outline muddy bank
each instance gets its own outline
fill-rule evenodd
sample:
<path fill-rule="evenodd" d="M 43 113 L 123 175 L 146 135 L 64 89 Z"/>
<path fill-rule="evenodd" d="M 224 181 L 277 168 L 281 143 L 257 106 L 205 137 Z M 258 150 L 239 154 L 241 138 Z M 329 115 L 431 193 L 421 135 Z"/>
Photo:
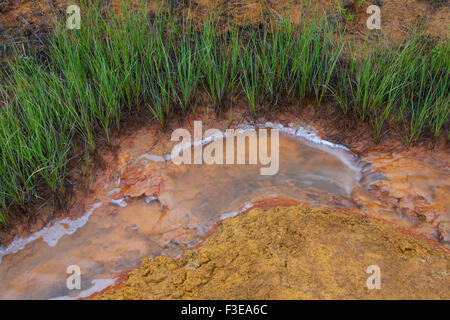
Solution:
<path fill-rule="evenodd" d="M 201 241 L 216 222 L 227 217 L 231 217 L 251 207 L 273 205 L 282 206 L 287 204 L 312 203 L 317 206 L 345 207 L 352 206 L 349 197 L 351 189 L 359 183 L 360 167 L 350 152 L 337 147 L 328 147 L 317 143 L 309 145 L 301 140 L 289 135 L 280 135 L 280 151 L 283 155 L 278 174 L 271 176 L 261 176 L 257 165 L 177 165 L 165 160 L 167 153 L 158 154 L 148 130 L 143 130 L 138 134 L 122 140 L 123 148 L 118 154 L 120 163 L 112 162 L 108 168 L 112 172 L 98 177 L 91 197 L 85 200 L 89 208 L 83 216 L 56 220 L 40 231 L 28 237 L 15 239 L 9 246 L 0 249 L 0 273 L 7 273 L 8 277 L 0 280 L 0 298 L 70 298 L 83 297 L 92 285 L 102 279 L 110 280 L 116 278 L 116 273 L 133 268 L 137 268 L 142 257 L 170 256 L 174 257 Z M 79 265 L 83 273 L 82 292 L 69 291 L 65 286 L 66 268 L 72 264 Z M 169 140 L 160 140 L 160 152 Z"/>
<path fill-rule="evenodd" d="M 366 129 L 359 127 L 344 131 L 326 122 L 337 124 L 336 120 L 318 112 L 311 120 L 306 109 L 300 114 L 284 112 L 259 117 L 255 125 L 273 121 L 272 126 L 280 126 L 280 166 L 278 175 L 261 177 L 258 166 L 242 165 L 175 165 L 167 158 L 176 142 L 170 140 L 171 132 L 182 127 L 192 133 L 194 120 L 203 119 L 205 126 L 222 130 L 251 126 L 242 103 L 238 102 L 231 116 L 227 113 L 215 115 L 206 109 L 188 115 L 186 120 L 171 123 L 166 131 L 141 119 L 142 123 L 127 127 L 114 140 L 114 149 L 102 153 L 103 166 L 97 168 L 86 182 L 84 193 L 78 192 L 74 198 L 70 212 L 59 212 L 61 218 L 50 220 L 40 239 L 35 233 L 47 224 L 44 220 L 52 216 L 36 213 L 40 224 L 20 225 L 15 229 L 0 233 L 10 240 L 16 235 L 16 240 L 0 247 L 0 273 L 9 275 L 0 281 L 0 298 L 71 298 L 82 297 L 116 280 L 122 271 L 138 267 L 142 257 L 168 256 L 174 258 L 185 250 L 196 246 L 208 233 L 212 226 L 225 217 L 231 217 L 252 207 L 282 206 L 299 204 L 336 211 L 342 209 L 355 217 L 379 219 L 423 237 L 417 241 L 429 240 L 440 241 L 439 247 L 448 248 L 448 228 L 450 201 L 450 182 L 448 165 L 449 155 L 445 143 L 436 145 L 432 152 L 427 144 L 408 149 L 396 140 L 383 140 L 380 145 L 369 139 L 365 140 Z M 65 286 L 66 267 L 73 264 L 79 265 L 83 271 L 82 291 L 70 292 Z M 348 148 L 318 138 L 348 141 Z M 328 225 L 323 224 L 323 237 L 335 232 Z M 361 156 L 357 158 L 350 150 L 357 152 Z"/>
<path fill-rule="evenodd" d="M 356 204 L 357 212 L 363 212 L 368 216 L 394 222 L 395 224 L 411 230 L 428 238 L 439 241 L 448 246 L 449 242 L 450 200 L 447 196 L 450 192 L 450 151 L 448 138 L 444 135 L 434 138 L 426 138 L 411 146 L 406 146 L 402 141 L 402 136 L 393 125 L 382 138 L 380 142 L 375 141 L 372 135 L 370 126 L 366 123 L 359 123 L 347 117 L 337 114 L 330 106 L 324 105 L 318 113 L 313 105 L 306 105 L 298 115 L 285 113 L 277 118 L 283 123 L 296 121 L 314 129 L 322 139 L 345 145 L 362 160 L 370 165 L 370 173 L 367 177 L 379 177 L 374 181 L 363 179 L 362 184 L 367 187 L 354 189 L 352 197 Z"/>
<path fill-rule="evenodd" d="M 346 146 L 372 167 L 370 177 L 375 177 L 376 182 L 369 179 L 362 181 L 368 190 L 355 189 L 352 195 L 356 209 L 383 218 L 396 221 L 405 228 L 413 227 L 416 233 L 421 233 L 434 240 L 445 240 L 444 232 L 439 232 L 438 228 L 444 231 L 446 221 L 450 221 L 450 199 L 446 196 L 450 191 L 449 165 L 450 157 L 448 140 L 442 135 L 436 140 L 423 140 L 417 144 L 408 148 L 402 143 L 401 138 L 392 131 L 378 143 L 372 138 L 370 125 L 344 117 L 328 104 L 321 106 L 319 112 L 316 106 L 305 103 L 299 110 L 297 106 L 290 106 L 286 109 L 281 105 L 279 111 L 260 115 L 255 121 L 260 124 L 269 121 L 287 126 L 291 124 L 298 125 L 317 133 L 320 138 Z M 193 120 L 202 120 L 212 128 L 223 130 L 248 123 L 249 116 L 246 112 L 246 102 L 238 100 L 232 113 L 216 114 L 207 108 L 197 110 L 196 114 L 188 114 L 185 120 L 171 123 L 163 132 L 156 123 L 150 124 L 144 117 L 132 118 L 111 143 L 111 147 L 100 148 L 98 165 L 85 168 L 81 162 L 73 168 L 72 173 L 75 184 L 74 193 L 67 211 L 54 211 L 49 200 L 45 206 L 34 211 L 33 215 L 25 216 L 19 214 L 10 216 L 11 224 L 0 228 L 0 244 L 7 247 L 15 237 L 26 237 L 39 230 L 56 218 L 65 217 L 75 219 L 83 215 L 93 203 L 113 197 L 115 199 L 159 195 L 161 186 L 166 179 L 160 174 L 161 163 L 150 162 L 144 165 L 145 159 L 137 163 L 136 159 L 146 154 L 162 156 L 169 154 L 175 143 L 170 141 L 171 132 L 179 127 L 193 131 Z M 329 205 L 340 201 L 332 197 L 323 203 Z M 107 197 L 108 192 L 119 187 L 121 191 Z M 185 169 L 175 168 L 182 174 Z M 360 210 L 364 206 L 371 210 Z M 426 232 L 419 230 L 425 226 Z M 120 178 L 120 187 L 116 185 Z"/>
<path fill-rule="evenodd" d="M 305 197 L 288 183 L 281 187 L 277 194 L 316 206 L 318 202 L 328 207 L 340 206 L 353 207 L 356 214 L 388 221 L 448 246 L 448 221 L 450 221 L 450 198 L 446 195 L 450 194 L 450 150 L 447 139 L 442 135 L 436 140 L 424 140 L 413 146 L 407 147 L 402 143 L 401 138 L 393 132 L 384 136 L 381 142 L 377 143 L 371 135 L 370 125 L 366 123 L 349 124 L 355 122 L 335 113 L 330 105 L 322 105 L 318 113 L 315 105 L 304 105 L 299 112 L 285 111 L 262 114 L 255 122 L 264 123 L 270 120 L 294 131 L 301 127 L 316 133 L 319 138 L 348 147 L 350 151 L 356 154 L 365 164 L 366 173 L 361 177 L 360 186 L 352 189 L 351 194 L 346 200 L 313 192 Z M 122 136 L 116 158 L 106 170 L 98 174 L 98 183 L 93 187 L 97 190 L 121 177 L 122 190 L 114 196 L 121 198 L 126 196 L 135 197 L 145 194 L 159 193 L 159 189 L 154 184 L 159 181 L 170 189 L 176 185 L 156 170 L 160 164 L 145 165 L 133 163 L 136 158 L 145 153 L 162 156 L 170 152 L 175 143 L 170 141 L 170 134 L 174 129 L 182 127 L 192 132 L 194 119 L 208 119 L 208 125 L 212 128 L 227 129 L 231 122 L 231 127 L 237 127 L 248 124 L 245 112 L 245 102 L 238 102 L 232 114 L 214 115 L 201 111 L 191 115 L 184 121 L 172 125 L 168 132 L 161 132 L 152 126 L 139 129 L 130 129 L 128 133 Z M 209 168 L 198 174 L 193 176 L 194 181 L 215 176 L 222 168 Z M 256 200 L 269 196 L 269 194 L 250 194 L 244 194 L 248 199 Z M 292 145 L 289 152 L 280 154 L 280 159 L 295 158 L 287 155 L 300 146 Z M 176 168 L 173 172 L 181 175 L 186 174 L 186 168 Z M 291 171 L 294 176 L 309 166 L 296 168 Z M 301 154 L 297 156 L 299 160 L 304 153 L 298 149 Z M 296 110 L 295 105 L 288 110 Z M 280 169 L 288 164 L 281 164 Z"/>
<path fill-rule="evenodd" d="M 123 284 L 96 297 L 100 299 L 380 299 L 450 299 L 450 281 L 447 274 L 450 263 L 450 257 L 440 250 L 410 236 L 404 235 L 382 222 L 355 218 L 327 210 L 303 207 L 291 207 L 266 210 L 256 209 L 232 219 L 224 220 L 215 233 L 198 249 L 186 251 L 184 255 L 177 260 L 166 257 L 148 258 L 143 259 L 141 268 L 131 272 Z M 381 272 L 381 290 L 367 290 L 367 270 L 370 265 L 379 265 Z"/>

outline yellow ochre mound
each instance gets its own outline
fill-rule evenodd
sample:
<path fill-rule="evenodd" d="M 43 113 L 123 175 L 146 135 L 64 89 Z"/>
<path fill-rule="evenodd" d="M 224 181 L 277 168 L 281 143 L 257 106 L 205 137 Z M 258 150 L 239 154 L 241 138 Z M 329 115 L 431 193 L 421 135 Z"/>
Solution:
<path fill-rule="evenodd" d="M 225 220 L 218 227 L 216 232 L 204 242 L 200 248 L 188 251 L 178 260 L 162 256 L 152 259 L 144 258 L 140 269 L 130 272 L 128 279 L 120 286 L 107 291 L 96 298 L 103 299 L 377 299 L 450 299 L 449 256 L 439 249 L 414 237 L 400 233 L 395 228 L 379 221 L 361 219 L 328 210 L 296 206 L 287 208 L 275 208 L 268 210 L 254 209 L 235 218 Z M 367 279 L 372 275 L 367 273 L 367 268 L 372 265 L 380 266 L 381 288 L 368 290 Z"/>

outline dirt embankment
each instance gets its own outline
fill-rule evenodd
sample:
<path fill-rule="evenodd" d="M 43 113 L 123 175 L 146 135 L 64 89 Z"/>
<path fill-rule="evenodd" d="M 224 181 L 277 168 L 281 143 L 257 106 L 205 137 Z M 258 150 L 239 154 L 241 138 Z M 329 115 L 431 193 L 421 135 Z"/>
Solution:
<path fill-rule="evenodd" d="M 224 220 L 215 233 L 205 241 L 200 248 L 186 251 L 184 255 L 177 260 L 162 256 L 152 259 L 143 259 L 141 268 L 130 272 L 128 279 L 121 285 L 94 298 L 101 299 L 380 299 L 450 299 L 450 280 L 448 276 L 450 261 L 448 254 L 415 238 L 401 233 L 392 227 L 377 221 L 356 218 L 327 210 L 302 207 L 263 209 L 254 209 L 235 218 Z M 381 277 L 381 289 L 368 290 L 367 279 L 371 276 L 367 272 L 368 266 L 379 265 Z"/>
<path fill-rule="evenodd" d="M 449 37 L 450 6 L 447 0 L 372 0 L 368 1 L 350 0 L 341 0 L 337 1 L 323 0 L 312 1 L 300 0 L 196 0 L 188 1 L 166 0 L 165 3 L 171 3 L 175 11 L 185 11 L 190 10 L 190 16 L 196 19 L 202 19 L 213 10 L 217 10 L 226 19 L 230 18 L 237 23 L 242 24 L 258 23 L 267 16 L 274 13 L 290 18 L 295 23 L 307 22 L 315 15 L 320 17 L 326 14 L 331 23 L 342 23 L 348 32 L 346 36 L 350 39 L 359 40 L 370 38 L 376 39 L 377 32 L 370 30 L 366 27 L 366 22 L 369 16 L 366 9 L 371 5 L 378 5 L 381 11 L 382 32 L 390 41 L 397 42 L 420 24 L 423 28 L 426 34 L 439 37 Z M 63 17 L 67 6 L 81 1 L 53 0 L 0 0 L 0 39 L 14 36 L 13 29 L 22 29 L 28 32 L 31 38 L 40 38 L 43 32 L 50 30 L 56 16 Z M 107 9 L 114 8 L 121 8 L 120 4 L 123 2 L 128 4 L 132 3 L 136 5 L 140 4 L 141 0 L 112 0 L 110 1 L 99 1 L 99 4 Z M 155 12 L 162 0 L 147 0 L 148 9 Z"/>

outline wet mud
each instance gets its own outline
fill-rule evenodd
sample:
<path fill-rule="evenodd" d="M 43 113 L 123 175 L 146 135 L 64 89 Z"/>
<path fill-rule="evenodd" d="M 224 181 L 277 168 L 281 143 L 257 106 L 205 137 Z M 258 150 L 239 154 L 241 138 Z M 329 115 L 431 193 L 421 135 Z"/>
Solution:
<path fill-rule="evenodd" d="M 71 211 L 68 218 L 56 219 L 43 229 L 30 235 L 19 235 L 11 242 L 1 248 L 0 273 L 8 275 L 0 280 L 0 298 L 54 298 L 65 299 L 86 298 L 124 278 L 123 271 L 139 267 L 142 257 L 156 258 L 160 256 L 175 259 L 188 249 L 202 247 L 217 225 L 236 216 L 247 216 L 249 209 L 299 205 L 317 208 L 307 209 L 302 213 L 325 209 L 347 213 L 354 221 L 375 219 L 385 221 L 389 230 L 401 227 L 403 232 L 391 239 L 391 233 L 386 234 L 386 241 L 395 244 L 397 237 L 413 238 L 424 246 L 434 248 L 430 256 L 448 255 L 448 242 L 449 200 L 447 195 L 450 190 L 445 152 L 437 157 L 442 161 L 426 159 L 423 153 L 394 155 L 377 151 L 367 152 L 359 158 L 346 147 L 320 139 L 313 128 L 292 123 L 288 124 L 265 123 L 264 127 L 278 128 L 280 132 L 280 161 L 278 174 L 273 176 L 260 176 L 260 165 L 174 165 L 168 157 L 175 143 L 170 140 L 170 131 L 162 132 L 155 126 L 147 126 L 120 137 L 120 145 L 114 154 L 105 153 L 104 159 L 109 165 L 96 172 L 90 195 L 81 202 L 85 204 Z M 67 268 L 71 265 L 78 265 L 83 272 L 82 290 L 70 290 L 66 288 Z M 209 126 L 223 130 L 227 128 L 227 120 L 210 120 Z M 331 236 L 335 229 L 323 224 L 323 237 Z M 302 297 L 345 297 L 336 292 L 328 296 L 322 293 Z M 399 289 L 397 297 L 417 297 L 404 290 Z M 349 297 L 357 297 L 363 291 L 347 292 Z M 192 122 L 188 121 L 183 126 L 193 133 Z M 439 289 L 429 296 L 437 297 L 443 292 Z M 300 246 L 294 246 L 288 250 L 296 252 Z M 341 238 L 339 245 L 349 249 Z M 378 297 L 394 297 L 393 289 L 388 295 Z M 249 124 L 235 125 L 241 128 L 248 128 Z M 422 297 L 429 297 L 427 290 Z M 344 231 L 349 223 L 342 225 Z M 278 233 L 276 228 L 269 233 Z M 184 294 L 178 297 L 192 297 Z"/>
<path fill-rule="evenodd" d="M 141 257 L 166 255 L 174 257 L 200 243 L 218 221 L 235 216 L 252 207 L 265 206 L 261 198 L 278 205 L 289 205 L 301 203 L 344 208 L 352 206 L 351 191 L 359 183 L 362 165 L 350 152 L 333 145 L 325 145 L 285 134 L 280 137 L 280 166 L 278 174 L 273 176 L 261 176 L 259 165 L 176 165 L 166 159 L 166 153 L 158 154 L 158 149 L 163 152 L 173 144 L 155 146 L 146 129 L 138 134 L 123 140 L 124 148 L 119 153 L 115 166 L 108 167 L 98 178 L 95 185 L 96 193 L 87 201 L 89 210 L 81 216 L 56 220 L 48 226 L 28 237 L 18 237 L 0 250 L 0 273 L 9 275 L 0 281 L 0 298 L 83 298 L 86 293 L 69 291 L 65 286 L 66 270 L 69 265 L 78 265 L 83 272 L 83 288 L 90 288 L 100 281 L 115 279 L 121 271 L 138 267 Z"/>

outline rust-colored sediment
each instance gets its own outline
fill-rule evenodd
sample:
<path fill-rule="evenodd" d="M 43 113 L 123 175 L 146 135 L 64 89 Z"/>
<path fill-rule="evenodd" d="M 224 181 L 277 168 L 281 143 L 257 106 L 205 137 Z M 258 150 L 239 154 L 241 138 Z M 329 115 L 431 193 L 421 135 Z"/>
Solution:
<path fill-rule="evenodd" d="M 104 275 L 112 279 L 111 272 L 119 271 L 119 263 L 126 262 L 124 269 L 135 268 L 140 257 L 166 255 L 175 256 L 183 249 L 197 243 L 205 233 L 197 234 L 185 226 L 207 224 L 209 228 L 214 221 L 206 221 L 211 213 L 235 212 L 239 207 L 227 210 L 227 202 L 215 202 L 208 210 L 198 211 L 187 223 L 184 216 L 187 211 L 194 213 L 207 199 L 201 197 L 186 203 L 176 203 L 182 210 L 173 210 L 161 217 L 161 205 L 174 199 L 191 199 L 200 191 L 175 178 L 197 168 L 178 167 L 170 163 L 136 161 L 142 154 L 163 155 L 170 153 L 174 143 L 170 141 L 170 133 L 178 126 L 182 126 L 192 132 L 193 120 L 206 118 L 203 113 L 191 114 L 185 123 L 175 123 L 163 133 L 156 124 L 131 130 L 116 140 L 117 152 L 106 152 L 101 155 L 106 165 L 95 172 L 95 180 L 86 197 L 76 197 L 76 203 L 82 204 L 70 210 L 69 217 L 80 217 L 94 202 L 103 201 L 104 205 L 96 210 L 85 227 L 77 231 L 74 240 L 63 238 L 61 243 L 65 258 L 82 256 L 92 265 L 100 263 L 107 267 Z M 237 204 L 242 205 L 249 201 L 256 207 L 268 209 L 274 206 L 320 206 L 336 211 L 343 207 L 352 218 L 375 219 L 390 223 L 398 232 L 424 239 L 427 245 L 448 253 L 449 238 L 448 234 L 450 199 L 446 196 L 450 190 L 450 182 L 448 174 L 449 151 L 445 144 L 439 144 L 432 152 L 423 144 L 407 150 L 400 144 L 387 139 L 377 146 L 370 140 L 348 138 L 357 136 L 355 131 L 341 131 L 342 140 L 333 138 L 336 128 L 320 122 L 310 122 L 307 117 L 300 117 L 287 113 L 274 113 L 272 118 L 261 118 L 258 122 L 272 121 L 284 124 L 293 123 L 312 126 L 317 129 L 321 137 L 338 142 L 344 142 L 362 158 L 372 164 L 371 172 L 386 177 L 381 180 L 365 179 L 362 183 L 365 188 L 355 188 L 350 199 L 341 204 L 336 196 L 329 198 L 326 193 L 312 192 L 313 198 L 307 197 L 310 192 L 296 194 L 289 184 L 280 186 L 281 190 L 266 192 L 264 196 L 258 191 L 247 193 Z M 42 274 L 48 275 L 48 270 L 58 270 L 53 275 L 56 282 L 64 283 L 66 262 L 51 253 L 52 249 L 39 241 L 17 254 L 5 257 L 2 266 L 6 271 L 11 265 L 16 275 L 9 273 L 3 284 L 7 287 L 14 288 L 14 293 L 26 294 L 40 287 L 51 298 L 58 293 L 50 294 L 44 285 L 40 285 L 28 279 L 43 279 Z M 224 168 L 209 168 L 205 171 L 200 171 L 190 177 L 188 181 L 215 181 L 211 186 L 224 185 L 216 192 L 206 187 L 204 194 L 210 194 L 211 199 L 222 198 L 219 191 L 242 193 L 245 183 L 229 188 L 233 180 L 227 175 L 218 175 Z M 228 115 L 216 119 L 208 118 L 210 127 L 221 129 L 227 129 Z M 112 198 L 117 199 L 126 197 L 128 205 L 125 209 L 109 203 Z M 147 204 L 142 196 L 159 195 L 161 202 L 157 201 Z M 233 127 L 238 125 L 243 115 L 235 110 L 233 114 Z M 254 201 L 275 194 L 296 198 L 297 203 L 285 197 Z M 169 196 L 167 192 L 175 188 L 183 193 Z M 296 149 L 301 147 L 296 143 L 286 145 Z M 38 254 L 32 254 L 33 248 L 41 248 Z M 109 195 L 113 189 L 121 189 L 116 193 Z M 141 236 L 129 238 L 130 233 Z M 311 160 L 313 170 L 316 164 Z M 311 198 L 315 203 L 305 201 Z M 299 167 L 291 163 L 294 169 Z M 96 241 L 91 241 L 93 234 Z"/>
<path fill-rule="evenodd" d="M 268 199 L 263 199 L 253 202 L 251 208 L 242 211 L 239 215 L 244 214 L 253 209 L 258 208 L 265 210 L 272 208 L 279 207 L 287 207 L 291 206 L 300 205 L 300 204 L 297 200 L 281 197 L 275 197 Z M 128 278 L 129 273 L 134 270 L 127 270 L 120 273 L 114 284 L 98 292 L 97 292 L 86 298 L 81 299 L 83 300 L 92 299 L 103 294 L 108 291 L 122 287 L 124 283 Z M 190 249 L 193 250 L 200 248 L 206 240 L 214 234 L 217 230 L 218 226 L 222 224 L 222 220 L 213 225 L 209 231 L 206 235 L 198 244 Z M 182 258 L 184 254 L 184 253 L 175 259 L 178 260 Z"/>
<path fill-rule="evenodd" d="M 274 197 L 274 198 L 258 200 L 252 203 L 252 207 L 241 211 L 238 215 L 246 214 L 249 211 L 257 208 L 265 210 L 277 207 L 287 207 L 299 205 L 301 204 L 296 200 L 282 197 Z M 206 240 L 210 237 L 216 232 L 219 225 L 221 225 L 223 220 L 220 220 L 212 226 L 212 227 L 203 239 L 196 245 L 192 249 L 196 249 L 201 247 Z"/>
<path fill-rule="evenodd" d="M 256 209 L 232 219 L 225 220 L 200 248 L 188 251 L 178 260 L 162 256 L 154 259 L 143 259 L 141 268 L 130 272 L 127 280 L 121 285 L 105 292 L 95 299 L 334 299 L 450 299 L 450 282 L 447 275 L 450 259 L 444 252 L 411 236 L 403 234 L 387 224 L 373 220 L 361 219 L 328 210 L 296 206 L 287 208 Z M 381 290 L 368 290 L 366 269 L 372 265 L 379 265 L 381 272 Z"/>
<path fill-rule="evenodd" d="M 107 287 L 100 291 L 96 292 L 91 295 L 87 297 L 78 299 L 79 300 L 90 300 L 102 295 L 108 291 L 111 290 L 120 288 L 127 279 L 129 274 L 132 270 L 124 270 L 117 275 L 117 279 L 115 281 L 113 285 Z"/>

